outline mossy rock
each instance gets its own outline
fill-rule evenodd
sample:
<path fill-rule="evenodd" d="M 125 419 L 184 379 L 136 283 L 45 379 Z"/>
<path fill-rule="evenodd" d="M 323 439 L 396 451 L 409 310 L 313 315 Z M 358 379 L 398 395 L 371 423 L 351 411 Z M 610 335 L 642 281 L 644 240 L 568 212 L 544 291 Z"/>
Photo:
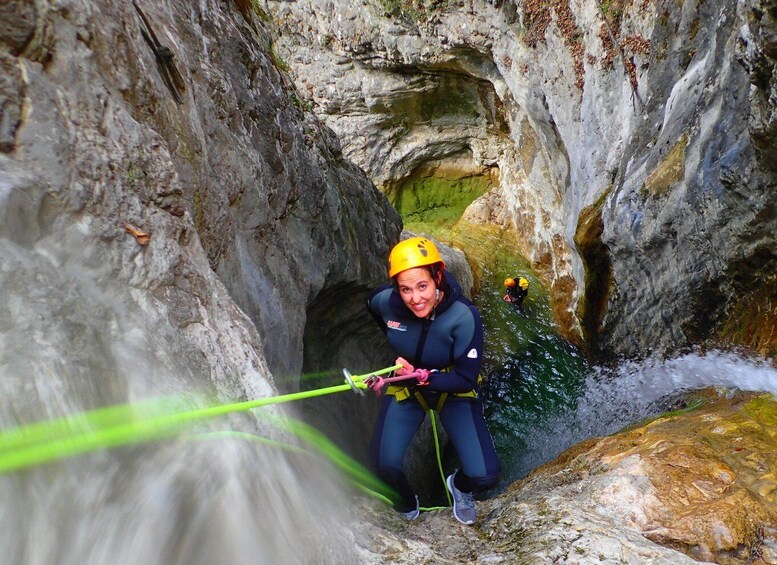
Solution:
<path fill-rule="evenodd" d="M 646 180 L 641 191 L 644 197 L 650 195 L 660 197 L 666 195 L 673 187 L 684 179 L 685 173 L 685 153 L 688 143 L 687 133 L 674 145 L 668 154 L 656 167 Z"/>

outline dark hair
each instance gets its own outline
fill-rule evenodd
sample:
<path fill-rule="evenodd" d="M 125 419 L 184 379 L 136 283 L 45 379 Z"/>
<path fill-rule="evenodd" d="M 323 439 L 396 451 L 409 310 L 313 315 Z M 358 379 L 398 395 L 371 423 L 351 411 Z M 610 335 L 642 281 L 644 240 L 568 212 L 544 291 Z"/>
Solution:
<path fill-rule="evenodd" d="M 444 274 L 445 270 L 443 266 L 442 268 L 440 262 L 429 265 L 425 265 L 419 266 L 425 269 L 429 273 L 437 288 L 442 288 L 445 282 L 445 278 Z M 399 273 L 392 278 L 392 282 L 395 289 L 399 289 L 398 288 L 397 276 Z"/>

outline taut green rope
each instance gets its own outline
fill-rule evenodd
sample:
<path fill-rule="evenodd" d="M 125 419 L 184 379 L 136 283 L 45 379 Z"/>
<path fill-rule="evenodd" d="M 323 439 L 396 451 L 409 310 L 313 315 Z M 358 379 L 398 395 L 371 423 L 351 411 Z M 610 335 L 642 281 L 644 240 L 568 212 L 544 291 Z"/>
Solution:
<path fill-rule="evenodd" d="M 323 388 L 235 403 L 210 406 L 203 408 L 158 415 L 146 418 L 130 404 L 98 409 L 88 413 L 77 414 L 50 422 L 41 422 L 10 430 L 0 436 L 0 473 L 6 472 L 103 448 L 107 448 L 154 440 L 173 435 L 188 423 L 266 406 L 322 396 L 353 389 L 350 384 L 343 384 Z M 378 371 L 352 377 L 357 387 L 363 389 L 368 387 L 362 381 L 369 376 L 383 374 L 399 369 L 402 365 L 396 365 Z M 105 427 L 95 430 L 83 429 L 86 424 L 99 426 L 108 423 Z M 132 418 L 130 422 L 114 423 L 117 418 L 121 419 Z M 153 401 L 148 406 L 157 407 Z"/>
<path fill-rule="evenodd" d="M 442 465 L 440 448 L 436 422 L 436 410 L 429 410 L 434 437 L 436 456 L 438 467 L 443 484 L 443 487 L 449 506 L 452 505 L 450 494 L 448 490 Z"/>
<path fill-rule="evenodd" d="M 123 422 L 150 418 L 152 415 L 162 413 L 163 409 L 170 410 L 173 400 L 167 397 L 151 399 L 137 403 L 109 406 L 81 412 L 51 420 L 37 422 L 10 429 L 0 433 L 0 457 L 4 456 L 2 452 L 46 441 L 53 441 L 62 436 L 88 433 L 95 428 L 104 428 L 116 425 Z"/>

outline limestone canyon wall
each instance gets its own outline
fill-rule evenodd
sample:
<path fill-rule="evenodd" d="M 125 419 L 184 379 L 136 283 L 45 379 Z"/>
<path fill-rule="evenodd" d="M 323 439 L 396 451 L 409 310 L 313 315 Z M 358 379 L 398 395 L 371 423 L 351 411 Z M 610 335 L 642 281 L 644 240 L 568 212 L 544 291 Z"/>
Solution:
<path fill-rule="evenodd" d="M 196 6 L 162 2 L 133 4 L 72 2 L 54 4 L 31 2 L 4 3 L 0 57 L 3 118 L 1 125 L 3 184 L 3 241 L 21 253 L 38 252 L 48 244 L 59 246 L 51 259 L 98 265 L 118 285 L 132 290 L 193 343 L 202 343 L 212 302 L 228 294 L 258 328 L 263 342 L 261 350 L 271 369 L 287 376 L 301 371 L 306 312 L 321 294 L 338 285 L 364 290 L 383 280 L 388 246 L 398 238 L 398 217 L 361 171 L 343 158 L 333 133 L 295 103 L 296 93 L 272 56 L 272 40 L 257 12 L 242 4 L 203 3 Z M 238 354 L 229 364 L 245 365 L 247 358 L 241 354 L 210 351 L 190 356 L 190 362 L 205 367 L 218 356 Z M 146 243 L 131 236 L 130 228 L 151 234 Z M 157 54 L 145 38 L 160 44 Z M 64 232 L 74 239 L 65 244 Z"/>
<path fill-rule="evenodd" d="M 774 136 L 774 2 L 696 1 L 677 2 L 664 0 L 528 2 L 467 0 L 443 2 L 307 0 L 263 3 L 280 36 L 278 53 L 287 61 L 304 102 L 338 133 L 347 155 L 360 165 L 383 191 L 389 191 L 424 163 L 469 156 L 478 167 L 498 168 L 500 185 L 471 205 L 464 217 L 471 221 L 493 223 L 510 228 L 516 249 L 527 257 L 551 290 L 556 316 L 566 334 L 599 354 L 646 354 L 653 350 L 667 352 L 712 338 L 743 344 L 768 354 L 774 346 L 775 199 Z"/>

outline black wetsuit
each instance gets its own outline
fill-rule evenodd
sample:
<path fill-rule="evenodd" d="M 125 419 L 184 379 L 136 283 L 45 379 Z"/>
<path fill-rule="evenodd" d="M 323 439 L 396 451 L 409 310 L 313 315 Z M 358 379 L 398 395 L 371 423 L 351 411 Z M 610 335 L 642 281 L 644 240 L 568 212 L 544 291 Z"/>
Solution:
<path fill-rule="evenodd" d="M 434 408 L 441 393 L 449 393 L 440 411 L 441 421 L 458 454 L 463 469 L 455 475 L 456 487 L 465 492 L 481 492 L 497 484 L 501 469 L 483 413 L 482 402 L 471 393 L 477 388 L 482 359 L 483 333 L 480 315 L 472 303 L 463 296 L 456 280 L 446 271 L 442 287 L 445 296 L 428 318 L 418 318 L 406 306 L 392 284 L 375 289 L 368 299 L 368 308 L 385 334 L 392 349 L 415 367 L 436 370 L 429 375 L 428 386 L 417 387 L 430 407 Z M 402 470 L 402 461 L 406 450 L 425 416 L 424 408 L 414 395 L 398 401 L 399 396 L 386 395 L 382 399 L 371 445 L 371 458 L 379 476 L 396 489 L 403 499 L 394 506 L 400 511 L 415 507 L 414 494 Z M 455 393 L 470 395 L 459 397 Z"/>
<path fill-rule="evenodd" d="M 516 284 L 507 288 L 506 293 L 508 297 L 508 301 L 519 311 L 523 312 L 523 308 L 522 305 L 523 301 L 528 294 L 528 289 L 522 289 L 516 282 Z"/>

